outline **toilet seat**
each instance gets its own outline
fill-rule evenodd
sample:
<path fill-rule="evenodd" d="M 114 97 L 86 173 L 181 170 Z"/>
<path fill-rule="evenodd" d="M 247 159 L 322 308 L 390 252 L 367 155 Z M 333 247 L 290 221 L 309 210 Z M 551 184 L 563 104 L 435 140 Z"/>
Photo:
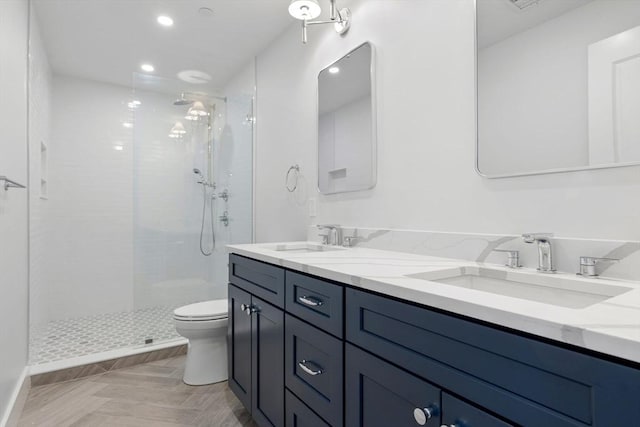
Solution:
<path fill-rule="evenodd" d="M 182 321 L 205 321 L 225 319 L 228 317 L 228 302 L 225 298 L 220 300 L 213 300 L 187 305 L 174 310 L 174 319 Z"/>

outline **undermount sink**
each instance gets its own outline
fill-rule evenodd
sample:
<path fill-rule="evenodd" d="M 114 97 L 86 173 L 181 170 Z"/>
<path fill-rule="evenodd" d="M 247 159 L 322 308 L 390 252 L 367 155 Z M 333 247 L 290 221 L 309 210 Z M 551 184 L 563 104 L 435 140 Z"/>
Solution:
<path fill-rule="evenodd" d="M 308 242 L 301 242 L 299 243 L 273 244 L 269 245 L 263 245 L 262 247 L 270 250 L 282 252 L 299 253 L 324 252 L 331 251 L 338 251 L 343 250 L 346 248 L 325 245 Z"/>
<path fill-rule="evenodd" d="M 632 290 L 632 288 L 604 283 L 598 283 L 592 280 L 547 274 L 500 270 L 482 267 L 471 267 L 464 267 L 407 275 L 409 277 L 470 289 L 563 307 L 578 309 L 585 308 Z"/>

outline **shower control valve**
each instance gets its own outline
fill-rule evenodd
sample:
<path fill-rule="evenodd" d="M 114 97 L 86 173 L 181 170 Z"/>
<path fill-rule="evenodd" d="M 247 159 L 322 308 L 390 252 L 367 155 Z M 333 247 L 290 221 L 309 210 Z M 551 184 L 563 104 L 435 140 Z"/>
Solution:
<path fill-rule="evenodd" d="M 230 219 L 227 211 L 223 211 L 225 212 L 220 216 L 219 215 L 219 220 L 222 222 L 225 227 L 228 227 Z"/>
<path fill-rule="evenodd" d="M 218 196 L 218 197 L 222 199 L 226 202 L 228 201 L 229 197 L 229 193 L 227 189 L 225 189 L 225 190 L 219 193 Z"/>

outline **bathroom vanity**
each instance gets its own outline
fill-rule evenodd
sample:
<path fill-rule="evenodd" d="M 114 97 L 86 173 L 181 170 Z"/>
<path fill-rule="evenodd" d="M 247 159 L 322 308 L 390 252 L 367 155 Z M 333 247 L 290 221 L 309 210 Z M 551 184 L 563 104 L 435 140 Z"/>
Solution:
<path fill-rule="evenodd" d="M 261 245 L 234 245 L 229 247 L 229 385 L 260 426 L 339 426 L 394 427 L 419 425 L 469 427 L 517 426 L 595 426 L 640 425 L 640 285 L 631 282 L 577 279 L 561 274 L 539 280 L 540 272 L 511 272 L 504 267 L 483 265 L 462 261 L 361 248 L 344 249 L 308 243 Z M 546 282 L 563 301 L 533 295 L 527 286 L 544 286 Z M 524 289 L 524 296 L 504 295 L 499 285 L 503 282 Z M 465 280 L 499 287 L 480 291 L 464 285 Z"/>

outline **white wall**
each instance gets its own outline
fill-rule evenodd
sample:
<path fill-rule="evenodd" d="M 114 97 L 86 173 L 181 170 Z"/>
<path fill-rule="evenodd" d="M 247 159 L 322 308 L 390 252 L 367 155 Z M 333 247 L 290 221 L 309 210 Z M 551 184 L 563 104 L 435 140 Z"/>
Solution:
<path fill-rule="evenodd" d="M 10 189 L 6 191 L 0 185 L 0 340 L 2 347 L 0 354 L 0 424 L 4 423 L 13 400 L 27 361 L 28 321 L 28 194 L 26 189 Z M 3 130 L 0 140 L 0 173 L 22 184 L 28 184 L 27 149 L 27 71 L 28 3 L 23 0 L 7 0 L 0 3 L 0 126 Z"/>
<path fill-rule="evenodd" d="M 491 175 L 535 171 L 610 163 L 605 159 L 589 158 L 588 83 L 588 45 L 637 25 L 640 20 L 640 3 L 624 1 L 596 1 L 587 4 L 481 50 L 478 57 L 480 167 L 483 172 Z M 614 147 L 610 146 L 604 152 L 612 151 Z M 596 102 L 606 102 L 599 98 Z"/>
<path fill-rule="evenodd" d="M 637 213 L 640 206 L 640 167 L 494 180 L 483 179 L 474 170 L 474 20 L 472 0 L 357 0 L 350 3 L 353 14 L 353 25 L 346 37 L 340 37 L 330 28 L 311 28 L 309 45 L 300 44 L 299 25 L 294 25 L 258 57 L 258 152 L 256 210 L 257 241 L 293 240 L 306 238 L 306 225 L 313 222 L 334 223 L 374 227 L 510 234 L 532 231 L 553 231 L 559 236 L 630 240 L 640 239 Z M 320 70 L 366 40 L 373 42 L 377 53 L 378 115 L 378 186 L 371 191 L 323 197 L 315 193 L 316 105 L 316 77 Z M 292 163 L 299 163 L 306 178 L 305 189 L 292 197 L 284 187 L 284 174 Z M 308 197 L 318 197 L 318 217 L 310 218 L 307 213 Z"/>

